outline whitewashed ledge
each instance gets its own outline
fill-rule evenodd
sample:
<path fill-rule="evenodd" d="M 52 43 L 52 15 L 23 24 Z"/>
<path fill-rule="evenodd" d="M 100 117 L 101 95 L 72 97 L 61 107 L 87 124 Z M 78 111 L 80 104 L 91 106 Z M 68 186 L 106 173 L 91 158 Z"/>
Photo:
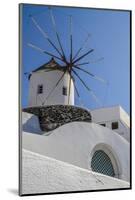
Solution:
<path fill-rule="evenodd" d="M 125 188 L 129 188 L 129 183 L 124 181 L 97 173 L 78 167 L 58 160 L 48 157 L 35 153 L 28 151 L 24 149 L 22 153 L 22 171 L 23 173 L 22 177 L 21 192 L 23 194 L 46 193 L 65 192 L 74 191 L 95 190 L 114 189 Z"/>

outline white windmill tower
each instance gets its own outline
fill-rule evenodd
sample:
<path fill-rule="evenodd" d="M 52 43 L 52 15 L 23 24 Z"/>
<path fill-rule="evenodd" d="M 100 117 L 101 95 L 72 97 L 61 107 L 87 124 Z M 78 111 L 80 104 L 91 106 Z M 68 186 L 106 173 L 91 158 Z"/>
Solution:
<path fill-rule="evenodd" d="M 70 76 L 68 72 L 64 73 L 65 68 L 63 68 L 52 58 L 49 62 L 43 65 L 32 72 L 30 77 L 29 90 L 29 106 L 31 107 L 35 106 L 52 105 L 59 105 L 57 104 L 65 105 L 69 104 L 70 105 L 74 105 L 74 86 L 72 78 L 71 79 L 70 87 L 69 89 Z"/>

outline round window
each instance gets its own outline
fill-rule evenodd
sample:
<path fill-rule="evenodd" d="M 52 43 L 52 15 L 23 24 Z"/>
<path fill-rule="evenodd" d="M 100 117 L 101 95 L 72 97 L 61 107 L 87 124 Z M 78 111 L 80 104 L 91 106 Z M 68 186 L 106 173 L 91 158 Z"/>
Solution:
<path fill-rule="evenodd" d="M 114 169 L 110 158 L 109 157 L 105 152 L 101 150 L 97 150 L 94 154 L 92 158 L 91 165 L 92 171 L 93 171 L 104 174 L 110 176 L 114 177 L 115 175 Z"/>

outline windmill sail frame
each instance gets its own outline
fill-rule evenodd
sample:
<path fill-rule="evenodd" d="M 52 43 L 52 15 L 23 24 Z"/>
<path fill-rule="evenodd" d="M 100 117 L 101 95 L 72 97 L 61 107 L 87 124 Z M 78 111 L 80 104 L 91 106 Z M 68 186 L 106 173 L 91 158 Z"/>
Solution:
<path fill-rule="evenodd" d="M 85 82 L 80 76 L 76 70 L 82 71 L 83 72 L 90 76 L 90 77 L 95 79 L 105 84 L 107 83 L 105 80 L 82 68 L 80 67 L 82 66 L 91 63 L 89 62 L 84 62 L 80 63 L 78 62 L 82 60 L 90 54 L 93 53 L 94 49 L 91 48 L 81 55 L 79 57 L 79 55 L 84 48 L 91 35 L 92 34 L 88 34 L 84 41 L 82 45 L 76 52 L 77 53 L 73 53 L 73 41 L 72 24 L 73 26 L 72 19 L 72 15 L 69 16 L 69 20 L 70 28 L 69 34 L 70 42 L 69 40 L 70 46 L 70 56 L 69 61 L 66 57 L 66 55 L 63 48 L 60 36 L 57 30 L 57 26 L 54 14 L 52 9 L 50 5 L 49 10 L 52 26 L 53 27 L 56 37 L 56 39 L 58 42 L 59 47 L 53 42 L 46 31 L 42 29 L 38 22 L 35 19 L 32 15 L 30 15 L 30 19 L 31 19 L 34 25 L 48 42 L 59 55 L 60 56 L 55 55 L 55 54 L 48 51 L 42 49 L 36 45 L 31 43 L 28 43 L 28 46 L 34 49 L 52 57 L 53 58 L 55 58 L 63 62 L 63 66 L 56 68 L 50 69 L 50 71 L 57 70 L 63 70 L 63 74 L 62 75 L 57 82 L 54 87 L 46 98 L 42 103 L 43 106 L 55 89 L 59 84 L 64 76 L 66 72 L 70 75 L 68 89 L 69 87 L 68 98 L 68 104 L 69 104 L 71 84 L 71 79 L 73 80 L 76 93 L 77 93 L 78 98 L 80 98 L 80 94 L 79 96 L 77 85 L 74 83 L 76 82 L 74 76 L 74 75 L 78 78 L 81 83 L 87 90 L 90 94 L 96 101 L 99 104 L 97 105 L 101 105 L 101 103 L 94 93 L 93 91 Z M 100 61 L 102 59 L 98 59 L 97 62 L 98 60 Z"/>

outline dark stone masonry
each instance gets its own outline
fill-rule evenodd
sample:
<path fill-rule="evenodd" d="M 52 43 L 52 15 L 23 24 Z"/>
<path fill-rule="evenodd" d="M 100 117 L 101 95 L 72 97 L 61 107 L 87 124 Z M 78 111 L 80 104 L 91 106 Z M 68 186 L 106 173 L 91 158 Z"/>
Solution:
<path fill-rule="evenodd" d="M 38 116 L 39 121 L 41 130 L 44 131 L 50 131 L 57 128 L 58 127 L 70 122 L 80 121 L 87 122 L 91 122 L 91 115 L 89 111 L 83 108 L 78 107 L 69 105 L 48 105 L 50 106 L 32 107 L 24 108 L 23 111 L 24 112 L 30 113 L 35 115 Z"/>

